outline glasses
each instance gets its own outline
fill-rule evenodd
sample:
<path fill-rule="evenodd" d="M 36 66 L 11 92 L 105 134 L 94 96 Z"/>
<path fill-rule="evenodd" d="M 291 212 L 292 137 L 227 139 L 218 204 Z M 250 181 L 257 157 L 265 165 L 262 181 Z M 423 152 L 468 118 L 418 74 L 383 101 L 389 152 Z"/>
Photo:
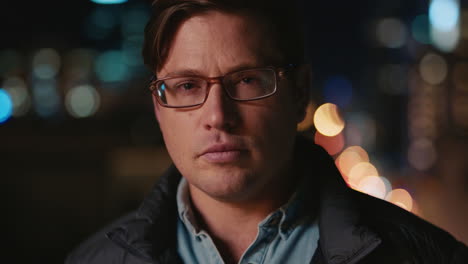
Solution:
<path fill-rule="evenodd" d="M 271 96 L 276 92 L 277 88 L 278 77 L 283 78 L 295 65 L 291 64 L 287 66 L 280 68 L 267 67 L 263 68 L 256 68 L 232 72 L 228 73 L 223 76 L 215 77 L 206 77 L 193 75 L 191 76 L 178 76 L 152 80 L 150 84 L 150 89 L 156 97 L 159 104 L 165 107 L 174 108 L 184 108 L 193 107 L 201 105 L 206 101 L 211 85 L 217 83 L 221 84 L 228 97 L 235 101 L 250 101 L 262 99 Z"/>

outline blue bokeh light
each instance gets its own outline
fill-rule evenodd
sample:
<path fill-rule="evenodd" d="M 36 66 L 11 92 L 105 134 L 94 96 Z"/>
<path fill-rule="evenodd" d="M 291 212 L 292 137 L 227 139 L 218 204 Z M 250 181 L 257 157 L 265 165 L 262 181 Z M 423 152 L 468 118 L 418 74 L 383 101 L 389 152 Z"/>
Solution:
<path fill-rule="evenodd" d="M 431 44 L 430 29 L 429 19 L 427 15 L 418 15 L 413 21 L 411 27 L 412 31 L 412 35 L 414 39 L 423 44 Z"/>
<path fill-rule="evenodd" d="M 127 2 L 127 0 L 90 0 L 93 2 L 99 4 L 121 4 Z"/>
<path fill-rule="evenodd" d="M 333 76 L 326 81 L 324 86 L 324 90 L 323 94 L 326 101 L 337 105 L 341 108 L 344 108 L 350 104 L 352 97 L 352 86 L 351 82 L 347 79 L 341 76 Z"/>
<path fill-rule="evenodd" d="M 127 80 L 130 78 L 130 71 L 126 62 L 124 54 L 118 50 L 111 50 L 105 52 L 98 56 L 95 62 L 95 68 L 97 76 L 101 81 L 106 82 L 119 82 Z"/>
<path fill-rule="evenodd" d="M 44 118 L 52 117 L 57 114 L 60 110 L 60 97 L 57 91 L 56 82 L 51 80 L 43 81 L 37 80 L 33 85 L 33 93 L 34 103 L 35 109 L 38 115 Z"/>
<path fill-rule="evenodd" d="M 3 123 L 7 121 L 11 116 L 13 112 L 13 104 L 12 100 L 10 96 L 4 89 L 0 89 L 0 123 Z"/>
<path fill-rule="evenodd" d="M 445 32 L 452 31 L 456 26 L 459 20 L 460 12 L 460 7 L 458 2 L 454 0 L 433 0 L 430 5 L 429 10 L 429 18 L 432 26 L 438 30 Z"/>
<path fill-rule="evenodd" d="M 108 37 L 113 33 L 114 29 L 119 23 L 116 12 L 114 9 L 107 7 L 102 7 L 100 6 L 95 8 L 95 9 L 88 18 L 85 22 L 84 27 L 85 34 L 89 37 L 93 39 L 98 39 L 96 40 L 104 39 Z"/>

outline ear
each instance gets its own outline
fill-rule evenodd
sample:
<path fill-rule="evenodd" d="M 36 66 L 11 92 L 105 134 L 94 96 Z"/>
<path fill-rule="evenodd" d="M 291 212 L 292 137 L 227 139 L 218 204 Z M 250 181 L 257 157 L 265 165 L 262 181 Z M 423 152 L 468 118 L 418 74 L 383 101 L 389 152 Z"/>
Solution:
<path fill-rule="evenodd" d="M 158 122 L 159 124 L 160 122 L 160 106 L 157 100 L 155 95 L 152 95 L 153 106 L 156 118 Z"/>
<path fill-rule="evenodd" d="M 306 114 L 306 109 L 309 102 L 309 94 L 310 94 L 309 90 L 311 86 L 312 78 L 312 72 L 310 64 L 301 64 L 295 71 L 295 84 L 296 86 L 294 99 L 297 106 L 297 123 L 301 122 L 305 118 Z"/>

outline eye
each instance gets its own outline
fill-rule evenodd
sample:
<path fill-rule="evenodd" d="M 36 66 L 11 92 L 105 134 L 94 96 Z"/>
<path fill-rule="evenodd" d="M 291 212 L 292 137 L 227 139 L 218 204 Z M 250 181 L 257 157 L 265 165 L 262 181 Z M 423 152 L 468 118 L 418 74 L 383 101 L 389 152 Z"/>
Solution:
<path fill-rule="evenodd" d="M 182 83 L 180 87 L 186 90 L 190 90 L 190 89 L 194 88 L 194 84 L 192 83 Z"/>
<path fill-rule="evenodd" d="M 181 89 L 186 91 L 196 88 L 196 83 L 192 82 L 184 82 L 182 83 L 181 83 L 177 85 L 177 89 Z"/>
<path fill-rule="evenodd" d="M 242 80 L 242 82 L 247 84 L 251 83 L 255 81 L 255 79 L 251 77 L 246 77 L 242 78 L 241 82 Z"/>

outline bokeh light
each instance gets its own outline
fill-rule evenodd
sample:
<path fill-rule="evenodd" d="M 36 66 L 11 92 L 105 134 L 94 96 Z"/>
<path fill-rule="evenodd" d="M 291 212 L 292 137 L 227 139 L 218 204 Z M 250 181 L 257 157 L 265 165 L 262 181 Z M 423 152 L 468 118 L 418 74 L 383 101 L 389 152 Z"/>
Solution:
<path fill-rule="evenodd" d="M 370 195 L 380 199 L 384 199 L 387 193 L 387 190 L 384 182 L 381 177 L 375 176 L 367 176 L 360 180 L 358 184 L 355 189 L 362 192 Z"/>
<path fill-rule="evenodd" d="M 385 177 L 383 176 L 379 176 L 380 180 L 384 183 L 385 189 L 386 194 L 392 190 L 392 185 L 390 181 Z"/>
<path fill-rule="evenodd" d="M 426 138 L 420 138 L 411 142 L 408 152 L 408 160 L 411 165 L 416 169 L 422 171 L 426 170 L 432 167 L 437 159 L 437 153 L 434 145 L 432 141 Z"/>
<path fill-rule="evenodd" d="M 46 118 L 51 117 L 58 113 L 60 109 L 60 98 L 57 92 L 56 82 L 49 80 L 47 81 L 36 81 L 33 85 L 33 97 L 34 105 L 35 109 L 39 116 Z"/>
<path fill-rule="evenodd" d="M 316 108 L 315 104 L 311 101 L 310 101 L 307 106 L 306 109 L 306 114 L 304 118 L 297 126 L 297 130 L 300 131 L 305 131 L 310 129 L 314 124 L 314 113 Z"/>
<path fill-rule="evenodd" d="M 323 94 L 326 101 L 335 104 L 340 108 L 344 108 L 349 105 L 352 99 L 353 90 L 351 82 L 343 76 L 333 76 L 326 81 L 324 86 L 324 90 Z"/>
<path fill-rule="evenodd" d="M 358 187 L 361 180 L 366 177 L 371 176 L 379 176 L 378 172 L 374 165 L 368 162 L 360 162 L 358 163 L 352 167 L 349 173 L 347 182 L 351 187 L 356 188 Z"/>
<path fill-rule="evenodd" d="M 24 80 L 18 77 L 10 77 L 4 81 L 3 85 L 4 89 L 8 92 L 11 98 L 13 105 L 13 116 L 18 117 L 25 115 L 29 111 L 31 104 L 31 100 L 30 95 L 27 88 Z"/>
<path fill-rule="evenodd" d="M 335 104 L 327 103 L 320 106 L 316 111 L 314 115 L 314 124 L 317 130 L 322 134 L 328 136 L 335 136 L 339 134 L 343 130 L 345 126 L 345 122 L 341 117 L 339 113 L 338 108 Z"/>
<path fill-rule="evenodd" d="M 410 211 L 412 210 L 413 202 L 413 200 L 409 192 L 404 189 L 395 189 L 391 191 L 390 191 L 384 199 L 407 210 Z"/>
<path fill-rule="evenodd" d="M 92 39 L 102 40 L 110 36 L 114 32 L 114 28 L 118 25 L 118 21 L 117 14 L 116 10 L 111 9 L 108 7 L 96 7 L 85 22 L 84 26 L 84 30 L 87 36 Z"/>
<path fill-rule="evenodd" d="M 5 122 L 11 117 L 13 110 L 13 103 L 10 96 L 7 91 L 3 90 L 5 89 L 0 89 L 0 123 L 4 123 Z"/>
<path fill-rule="evenodd" d="M 446 79 L 448 72 L 448 68 L 447 63 L 443 57 L 434 53 L 427 53 L 422 59 L 419 66 L 419 69 L 422 79 L 426 82 L 430 84 L 435 85 L 442 83 Z"/>
<path fill-rule="evenodd" d="M 121 4 L 126 2 L 129 0 L 90 0 L 93 2 L 99 4 Z"/>
<path fill-rule="evenodd" d="M 98 56 L 95 62 L 95 68 L 97 76 L 101 81 L 106 82 L 117 82 L 126 80 L 130 77 L 130 73 L 127 65 L 125 62 L 125 58 L 121 51 L 115 50 L 110 50 L 112 51 L 107 51 L 103 53 Z"/>
<path fill-rule="evenodd" d="M 34 56 L 33 61 L 33 72 L 35 76 L 40 79 L 49 79 L 54 78 L 57 74 L 60 68 L 61 64 L 61 60 L 60 56 L 57 51 L 53 49 L 48 48 L 46 49 L 42 49 L 37 52 Z"/>
<path fill-rule="evenodd" d="M 429 7 L 429 18 L 431 26 L 431 35 L 432 41 L 436 47 L 442 51 L 446 52 L 450 52 L 454 50 L 458 43 L 460 36 L 460 5 L 458 0 L 432 0 Z"/>
<path fill-rule="evenodd" d="M 100 95 L 93 86 L 89 85 L 80 85 L 69 90 L 66 96 L 65 101 L 65 105 L 69 113 L 74 117 L 79 118 L 83 118 L 91 116 L 95 114 L 98 109 L 100 105 Z"/>
<path fill-rule="evenodd" d="M 437 136 L 437 128 L 435 122 L 430 110 L 425 113 L 420 113 L 417 115 L 410 116 L 409 129 L 409 133 L 410 139 L 415 139 L 423 137 L 430 139 L 435 139 Z"/>
<path fill-rule="evenodd" d="M 458 1 L 454 0 L 432 0 L 430 4 L 429 11 L 429 17 L 432 27 L 440 31 L 445 32 L 451 31 L 457 24 L 459 19 L 460 13 L 460 7 Z"/>
<path fill-rule="evenodd" d="M 149 18 L 149 15 L 146 6 L 136 6 L 123 13 L 121 20 L 122 33 L 125 38 L 137 36 L 141 36 L 145 26 Z"/>
<path fill-rule="evenodd" d="M 315 143 L 321 146 L 327 151 L 329 155 L 334 155 L 338 153 L 343 149 L 345 141 L 342 133 L 332 137 L 326 136 L 320 133 L 321 132 L 316 132 L 314 138 Z"/>
<path fill-rule="evenodd" d="M 429 18 L 427 15 L 423 14 L 416 17 L 414 19 L 411 26 L 412 31 L 412 35 L 415 40 L 423 44 L 431 44 L 430 27 Z"/>
<path fill-rule="evenodd" d="M 347 182 L 348 178 L 348 177 L 352 168 L 357 164 L 361 162 L 367 162 L 369 161 L 369 157 L 367 153 L 362 147 L 358 146 L 352 146 L 347 148 L 338 156 L 338 157 L 335 162 L 342 175 Z"/>
<path fill-rule="evenodd" d="M 442 31 L 439 31 L 433 28 L 431 28 L 431 38 L 434 45 L 436 47 L 440 50 L 444 52 L 450 52 L 454 50 L 457 46 L 459 42 L 460 36 L 460 31 L 458 27 L 450 31 L 446 32 Z"/>
<path fill-rule="evenodd" d="M 378 22 L 377 27 L 377 40 L 384 46 L 388 48 L 399 48 L 403 46 L 406 42 L 407 38 L 407 34 L 405 26 L 399 19 L 393 18 L 387 18 Z"/>

